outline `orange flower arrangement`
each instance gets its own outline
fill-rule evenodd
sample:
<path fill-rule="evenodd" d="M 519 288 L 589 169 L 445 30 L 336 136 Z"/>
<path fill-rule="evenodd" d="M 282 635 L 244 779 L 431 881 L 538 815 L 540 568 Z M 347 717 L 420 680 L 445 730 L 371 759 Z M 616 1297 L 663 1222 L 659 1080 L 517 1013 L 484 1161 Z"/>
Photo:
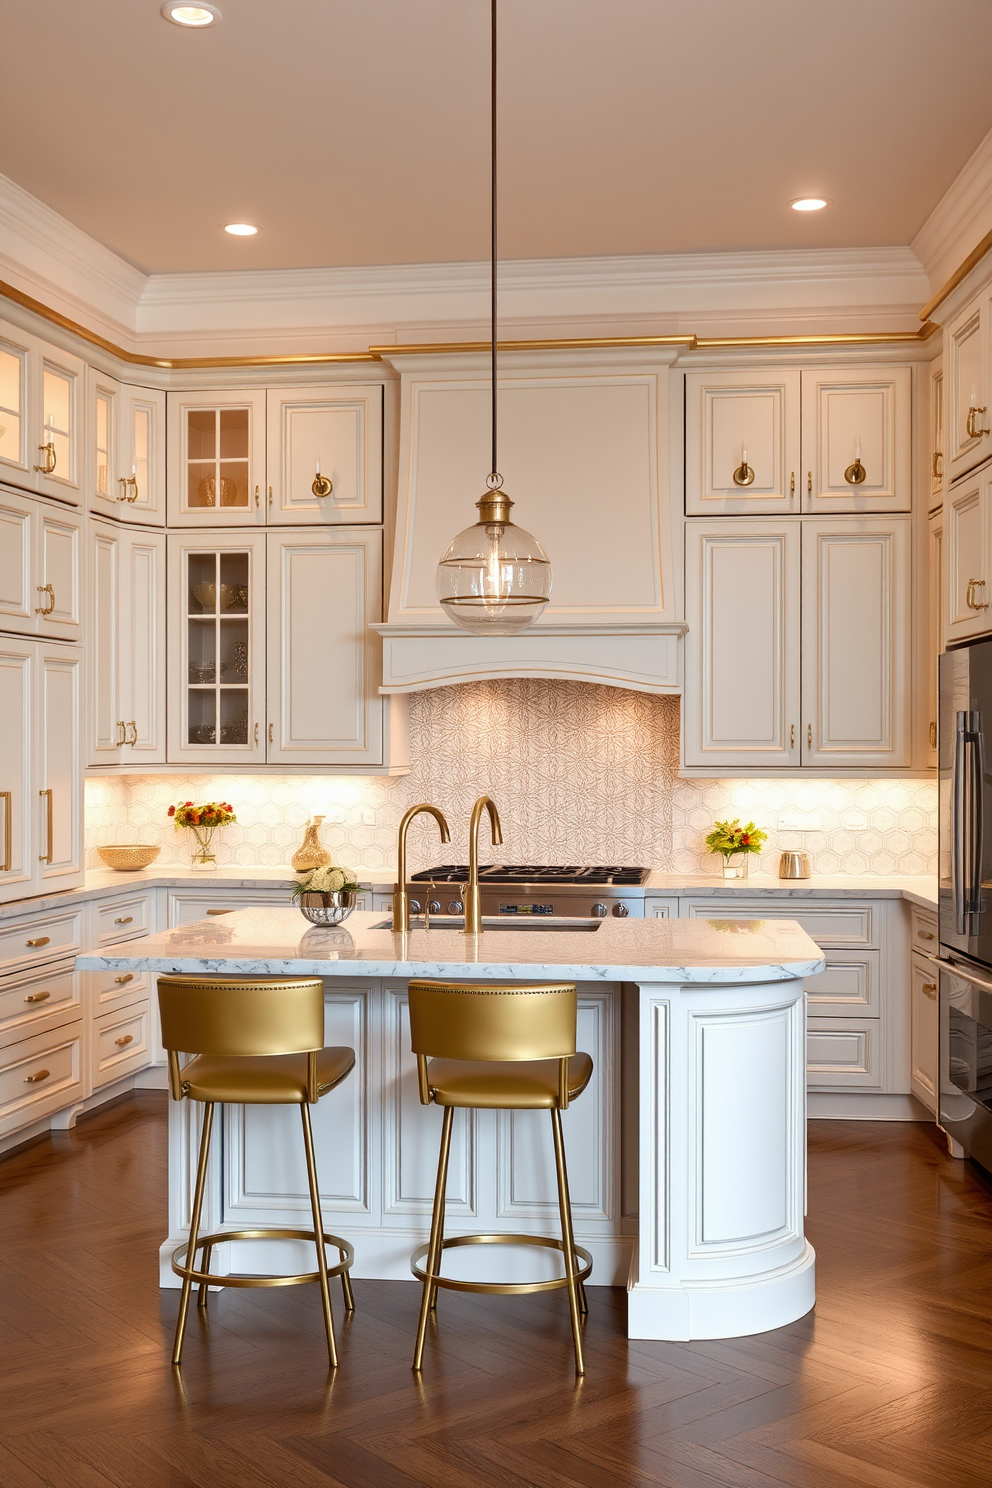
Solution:
<path fill-rule="evenodd" d="M 233 807 L 228 803 L 209 802 L 196 805 L 191 800 L 168 807 L 168 817 L 173 818 L 176 828 L 209 827 L 213 828 L 231 823 L 237 820 Z"/>

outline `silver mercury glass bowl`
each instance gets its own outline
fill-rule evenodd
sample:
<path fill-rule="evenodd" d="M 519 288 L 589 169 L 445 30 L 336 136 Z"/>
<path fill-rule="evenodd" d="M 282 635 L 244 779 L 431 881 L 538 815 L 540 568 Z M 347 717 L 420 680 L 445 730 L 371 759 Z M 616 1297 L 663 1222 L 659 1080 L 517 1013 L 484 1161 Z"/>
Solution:
<path fill-rule="evenodd" d="M 303 916 L 314 925 L 331 926 L 339 924 L 347 918 L 355 908 L 358 896 L 356 891 L 341 890 L 334 892 L 304 892 L 296 898 Z"/>

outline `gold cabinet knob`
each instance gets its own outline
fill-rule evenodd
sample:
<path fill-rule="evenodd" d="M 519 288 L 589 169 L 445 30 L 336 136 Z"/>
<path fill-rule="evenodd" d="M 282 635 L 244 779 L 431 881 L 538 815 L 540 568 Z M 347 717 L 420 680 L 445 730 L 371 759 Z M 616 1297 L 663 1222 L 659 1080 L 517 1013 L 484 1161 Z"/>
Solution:
<path fill-rule="evenodd" d="M 29 995 L 24 998 L 24 1002 L 28 1004 L 35 1004 L 43 1002 L 47 1000 L 51 997 L 51 992 L 46 990 Z"/>
<path fill-rule="evenodd" d="M 129 1034 L 115 1040 L 115 1044 L 120 1047 L 123 1047 L 129 1044 L 133 1041 L 133 1036 Z"/>
<path fill-rule="evenodd" d="M 47 1068 L 25 1078 L 25 1083 L 38 1083 L 50 1077 L 50 1071 Z"/>

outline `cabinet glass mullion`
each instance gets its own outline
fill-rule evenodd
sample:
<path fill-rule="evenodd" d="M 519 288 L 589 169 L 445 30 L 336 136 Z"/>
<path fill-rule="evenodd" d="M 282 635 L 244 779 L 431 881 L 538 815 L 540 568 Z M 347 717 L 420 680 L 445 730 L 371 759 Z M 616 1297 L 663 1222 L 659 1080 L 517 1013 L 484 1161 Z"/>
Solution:
<path fill-rule="evenodd" d="M 249 741 L 249 554 L 244 551 L 215 551 L 189 554 L 186 593 L 187 617 L 187 743 L 203 746 L 247 745 Z"/>

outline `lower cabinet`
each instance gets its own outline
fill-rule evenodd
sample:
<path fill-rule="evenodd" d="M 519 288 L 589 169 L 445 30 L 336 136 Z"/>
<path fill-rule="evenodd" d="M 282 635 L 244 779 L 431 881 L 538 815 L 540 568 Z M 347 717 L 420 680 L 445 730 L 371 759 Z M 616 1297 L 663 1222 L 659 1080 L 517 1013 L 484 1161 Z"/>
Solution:
<path fill-rule="evenodd" d="M 936 962 L 921 950 L 920 941 L 936 944 L 937 918 L 914 908 L 911 965 L 910 998 L 911 1044 L 910 1063 L 910 1080 L 912 1092 L 927 1108 L 936 1114 L 937 1106 L 938 1053 L 938 968 Z"/>
<path fill-rule="evenodd" d="M 141 1000 L 123 1008 L 109 1011 L 94 1019 L 90 1047 L 90 1088 L 94 1091 L 144 1067 L 150 1062 L 152 1047 L 152 1024 L 150 1003 L 146 992 Z"/>

